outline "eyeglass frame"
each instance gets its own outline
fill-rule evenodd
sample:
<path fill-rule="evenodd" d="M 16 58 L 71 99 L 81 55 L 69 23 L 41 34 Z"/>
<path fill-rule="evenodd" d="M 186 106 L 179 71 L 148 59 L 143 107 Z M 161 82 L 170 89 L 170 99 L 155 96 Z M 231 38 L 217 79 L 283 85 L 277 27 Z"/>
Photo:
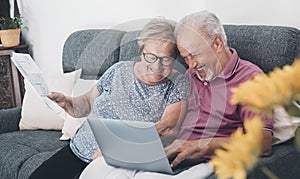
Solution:
<path fill-rule="evenodd" d="M 144 58 L 146 62 L 150 63 L 154 63 L 159 59 L 160 64 L 162 64 L 164 66 L 171 66 L 174 62 L 176 59 L 172 57 L 166 56 L 164 56 L 160 57 L 152 53 L 148 53 L 142 52 Z M 150 60 L 146 58 L 146 55 L 151 55 L 156 58 L 155 59 L 154 61 L 148 61 Z M 166 59 L 170 60 L 170 64 L 164 64 L 163 62 L 167 60 L 163 60 Z"/>

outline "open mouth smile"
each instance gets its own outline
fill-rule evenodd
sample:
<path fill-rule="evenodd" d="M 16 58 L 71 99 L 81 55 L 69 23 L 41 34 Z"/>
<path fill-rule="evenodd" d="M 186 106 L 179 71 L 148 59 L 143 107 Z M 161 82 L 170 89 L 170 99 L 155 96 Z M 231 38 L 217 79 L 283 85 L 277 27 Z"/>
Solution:
<path fill-rule="evenodd" d="M 206 65 L 204 64 L 200 66 L 196 66 L 195 69 L 201 71 L 199 70 L 203 70 Z"/>
<path fill-rule="evenodd" d="M 160 74 L 164 71 L 162 70 L 156 70 L 150 69 L 152 73 L 159 74 Z"/>

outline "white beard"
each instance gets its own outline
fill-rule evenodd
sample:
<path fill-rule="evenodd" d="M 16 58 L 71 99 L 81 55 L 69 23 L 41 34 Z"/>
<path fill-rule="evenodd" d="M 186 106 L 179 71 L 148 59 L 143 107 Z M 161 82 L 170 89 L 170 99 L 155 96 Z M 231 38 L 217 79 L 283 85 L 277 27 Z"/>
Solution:
<path fill-rule="evenodd" d="M 200 81 L 209 81 L 213 79 L 214 75 L 212 70 L 211 69 L 207 69 L 209 70 L 206 70 L 206 77 L 204 78 L 201 77 L 197 71 L 196 75 Z"/>
<path fill-rule="evenodd" d="M 214 75 L 213 69 L 212 71 L 209 67 L 208 69 L 204 69 L 206 73 L 206 77 L 204 78 L 201 77 L 198 72 L 196 74 L 199 80 L 204 81 L 210 81 L 214 79 L 220 72 L 221 74 L 222 68 L 222 67 L 220 63 L 217 63 L 216 69 L 216 73 Z"/>

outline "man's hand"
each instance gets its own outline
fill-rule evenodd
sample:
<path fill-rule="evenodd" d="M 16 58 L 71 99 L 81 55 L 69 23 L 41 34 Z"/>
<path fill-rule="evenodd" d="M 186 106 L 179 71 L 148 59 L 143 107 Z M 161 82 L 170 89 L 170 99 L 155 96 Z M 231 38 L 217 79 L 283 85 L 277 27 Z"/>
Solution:
<path fill-rule="evenodd" d="M 194 140 L 178 140 L 180 139 L 175 140 L 172 144 L 165 148 L 167 154 L 169 159 L 173 159 L 174 158 L 173 162 L 171 163 L 171 167 L 174 167 L 186 159 L 190 160 L 194 160 L 195 162 L 200 161 L 202 156 L 205 155 L 213 155 L 216 148 L 222 148 L 222 145 L 229 142 L 229 137 L 219 137 L 217 138 L 209 138 Z"/>
<path fill-rule="evenodd" d="M 183 161 L 183 160 L 188 159 L 192 160 L 199 159 L 205 154 L 208 153 L 209 149 L 208 142 L 209 144 L 209 140 L 206 139 L 202 140 L 190 140 L 188 141 L 184 140 L 180 140 L 176 139 L 172 144 L 165 148 L 167 154 L 169 159 L 174 158 L 175 158 L 171 164 L 171 167 L 175 167 L 176 166 Z"/>

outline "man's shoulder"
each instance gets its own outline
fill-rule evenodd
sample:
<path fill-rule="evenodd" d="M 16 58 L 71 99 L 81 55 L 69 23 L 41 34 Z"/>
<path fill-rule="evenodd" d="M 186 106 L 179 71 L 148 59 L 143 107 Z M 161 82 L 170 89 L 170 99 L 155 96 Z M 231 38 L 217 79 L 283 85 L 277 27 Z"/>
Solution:
<path fill-rule="evenodd" d="M 255 64 L 251 62 L 246 60 L 240 59 L 238 67 L 238 70 L 240 70 L 244 72 L 253 73 L 263 73 L 262 69 L 258 66 Z"/>
<path fill-rule="evenodd" d="M 231 81 L 237 84 L 244 82 L 253 78 L 256 74 L 260 74 L 264 73 L 258 66 L 253 63 L 249 61 L 240 59 L 237 67 L 234 73 L 234 78 L 230 79 L 233 80 Z"/>

